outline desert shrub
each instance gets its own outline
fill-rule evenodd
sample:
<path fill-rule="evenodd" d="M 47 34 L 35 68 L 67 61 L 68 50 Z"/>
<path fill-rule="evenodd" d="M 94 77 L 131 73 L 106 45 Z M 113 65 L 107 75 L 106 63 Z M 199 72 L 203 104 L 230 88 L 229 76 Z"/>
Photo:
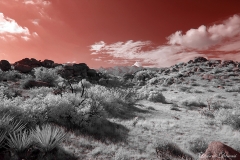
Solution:
<path fill-rule="evenodd" d="M 134 79 L 138 81 L 144 81 L 151 78 L 155 77 L 157 73 L 156 71 L 144 70 L 140 71 L 139 71 L 134 75 Z"/>
<path fill-rule="evenodd" d="M 188 90 L 192 89 L 192 87 L 181 85 L 180 87 L 179 85 L 179 90 L 185 92 L 186 91 L 190 91 Z"/>
<path fill-rule="evenodd" d="M 149 84 L 154 85 L 154 84 L 158 83 L 158 79 L 160 79 L 158 77 L 155 77 L 151 78 L 148 82 Z"/>
<path fill-rule="evenodd" d="M 198 137 L 194 138 L 191 138 L 193 139 L 189 140 L 187 145 L 189 150 L 196 154 L 204 153 L 208 147 L 208 143 L 206 141 L 203 137 Z"/>
<path fill-rule="evenodd" d="M 218 101 L 213 101 L 210 105 L 211 109 L 216 110 L 223 108 L 224 109 L 232 109 L 234 106 L 234 104 L 232 104 L 224 100 L 216 100 Z"/>
<path fill-rule="evenodd" d="M 181 111 L 179 108 L 178 104 L 174 103 L 173 103 L 170 108 L 170 110 Z"/>
<path fill-rule="evenodd" d="M 49 94 L 43 99 L 44 104 L 46 105 L 47 115 L 48 121 L 51 122 L 64 126 L 68 128 L 71 128 L 75 126 L 80 126 L 85 125 L 86 121 L 87 122 L 91 123 L 98 115 L 98 117 L 102 117 L 102 107 L 100 106 L 98 101 L 94 101 L 90 98 L 87 98 L 81 97 L 81 93 L 63 93 L 62 96 Z"/>
<path fill-rule="evenodd" d="M 215 92 L 215 91 L 211 89 L 207 89 L 208 92 Z"/>
<path fill-rule="evenodd" d="M 154 145 L 155 148 L 157 153 L 158 158 L 167 159 L 172 159 L 173 157 L 178 158 L 190 158 L 192 157 L 180 149 L 178 145 L 172 142 L 165 140 L 157 140 Z"/>
<path fill-rule="evenodd" d="M 195 93 L 203 93 L 203 91 L 196 89 L 191 90 Z"/>
<path fill-rule="evenodd" d="M 29 90 L 28 91 L 28 95 L 32 98 L 37 97 L 35 96 L 42 95 L 44 97 L 48 94 L 52 92 L 53 92 L 53 88 L 45 87 L 40 87 L 38 88 L 32 88 Z"/>
<path fill-rule="evenodd" d="M 210 73 L 214 73 L 215 74 L 223 72 L 223 70 L 219 68 L 215 67 L 217 68 L 212 69 Z"/>
<path fill-rule="evenodd" d="M 224 90 L 227 92 L 240 92 L 240 87 L 238 86 L 234 86 L 232 87 L 228 87 Z"/>
<path fill-rule="evenodd" d="M 182 100 L 180 103 L 183 105 L 191 108 L 192 107 L 205 107 L 206 105 L 204 102 L 199 99 L 198 99 L 195 97 L 189 97 L 189 98 Z"/>
<path fill-rule="evenodd" d="M 9 70 L 11 71 L 2 72 L 1 70 L 0 74 L 0 78 L 1 76 L 0 80 L 17 81 L 15 80 L 23 78 L 22 77 L 22 76 L 19 72 L 14 70 Z"/>
<path fill-rule="evenodd" d="M 201 85 L 195 82 L 190 84 L 192 85 L 190 86 L 199 86 Z"/>
<path fill-rule="evenodd" d="M 108 88 L 103 86 L 97 85 L 90 87 L 87 91 L 89 96 L 98 96 L 102 98 L 102 100 L 106 101 L 107 102 L 116 102 L 129 103 L 133 103 L 135 100 L 135 91 L 131 89 L 127 89 L 113 88 Z"/>
<path fill-rule="evenodd" d="M 166 100 L 162 93 L 160 92 L 154 91 L 150 91 L 147 99 L 150 101 L 155 102 L 161 102 L 165 103 L 166 101 Z"/>
<path fill-rule="evenodd" d="M 90 82 L 85 79 L 84 80 L 83 78 L 82 83 L 85 88 L 90 88 L 92 85 Z M 78 85 L 80 85 L 82 88 L 81 82 L 79 82 Z"/>
<path fill-rule="evenodd" d="M 125 148 L 120 147 L 115 154 L 114 159 L 115 160 L 129 160 L 130 158 L 131 153 L 127 150 L 123 149 Z"/>
<path fill-rule="evenodd" d="M 128 112 L 129 106 L 135 102 L 135 91 L 130 89 L 108 88 L 98 85 L 97 85 L 90 87 L 87 91 L 87 97 L 99 103 L 98 105 L 103 107 L 106 114 L 111 117 L 126 118 L 130 113 L 126 113 L 124 112 Z"/>
<path fill-rule="evenodd" d="M 235 109 L 234 111 L 227 109 L 222 109 L 224 108 L 220 109 L 219 108 L 218 112 L 215 113 L 215 118 L 216 120 L 222 122 L 220 123 L 228 125 L 230 126 L 234 129 L 239 130 L 240 128 L 240 113 L 239 111 Z"/>
<path fill-rule="evenodd" d="M 20 87 L 23 89 L 27 89 L 31 88 L 31 81 L 33 81 L 33 78 L 27 78 L 20 81 Z"/>
<path fill-rule="evenodd" d="M 39 67 L 34 69 L 34 74 L 36 78 L 36 80 L 38 80 L 49 83 L 50 84 L 56 85 L 57 80 L 60 76 L 57 74 L 56 70 L 52 69 L 48 69 L 44 67 Z"/>

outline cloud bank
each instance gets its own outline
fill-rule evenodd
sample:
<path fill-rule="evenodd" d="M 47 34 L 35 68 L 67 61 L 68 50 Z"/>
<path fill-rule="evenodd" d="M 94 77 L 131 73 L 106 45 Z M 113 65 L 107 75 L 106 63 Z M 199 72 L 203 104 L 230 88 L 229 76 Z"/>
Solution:
<path fill-rule="evenodd" d="M 120 64 L 124 61 L 126 64 L 128 59 L 131 64 L 133 60 L 137 60 L 143 64 L 143 66 L 160 67 L 168 67 L 175 64 L 179 62 L 186 62 L 193 58 L 197 56 L 214 56 L 211 52 L 215 53 L 219 51 L 223 54 L 218 54 L 219 59 L 233 59 L 234 54 L 229 52 L 240 53 L 240 15 L 233 15 L 233 16 L 224 21 L 220 24 L 215 24 L 211 26 L 207 27 L 203 25 L 200 26 L 196 29 L 190 29 L 184 35 L 181 31 L 177 31 L 168 37 L 166 45 L 158 46 L 154 47 L 152 42 L 148 41 L 135 41 L 130 40 L 126 42 L 119 42 L 108 44 L 103 41 L 98 42 L 90 46 L 90 50 L 93 56 L 97 56 L 108 55 L 115 60 L 109 60 L 117 65 Z M 106 57 L 96 58 L 96 59 L 105 61 L 109 62 Z M 240 61 L 240 56 L 236 56 L 239 58 L 238 60 Z"/>

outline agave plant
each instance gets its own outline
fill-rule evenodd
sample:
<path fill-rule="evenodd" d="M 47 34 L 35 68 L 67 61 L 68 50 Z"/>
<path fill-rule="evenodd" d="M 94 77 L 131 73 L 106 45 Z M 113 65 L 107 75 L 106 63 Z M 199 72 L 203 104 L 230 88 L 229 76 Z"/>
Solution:
<path fill-rule="evenodd" d="M 33 131 L 33 135 L 34 141 L 39 149 L 43 152 L 46 153 L 51 151 L 60 145 L 60 144 L 66 137 L 66 133 L 62 132 L 64 131 L 60 129 L 60 128 L 46 124 L 47 125 L 43 125 L 41 128 L 38 126 L 36 126 L 36 130 Z"/>

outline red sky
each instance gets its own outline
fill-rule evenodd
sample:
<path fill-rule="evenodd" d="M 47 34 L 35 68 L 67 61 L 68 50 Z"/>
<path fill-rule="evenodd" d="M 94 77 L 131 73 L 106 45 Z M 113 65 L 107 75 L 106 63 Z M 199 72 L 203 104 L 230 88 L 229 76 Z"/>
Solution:
<path fill-rule="evenodd" d="M 185 62 L 196 56 L 202 56 L 210 58 L 240 60 L 240 0 L 132 0 L 0 0 L 0 59 L 7 59 L 12 63 L 27 57 L 39 60 L 50 59 L 58 63 L 74 62 L 79 63 L 83 62 L 92 68 L 106 67 L 120 65 L 132 65 L 136 62 L 140 63 L 144 66 L 150 66 L 163 67 L 172 65 L 179 62 Z"/>

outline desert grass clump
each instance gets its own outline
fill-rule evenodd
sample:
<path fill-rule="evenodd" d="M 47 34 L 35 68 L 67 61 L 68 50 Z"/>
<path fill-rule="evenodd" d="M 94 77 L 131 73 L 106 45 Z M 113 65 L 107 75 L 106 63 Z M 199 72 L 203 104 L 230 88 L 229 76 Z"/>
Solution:
<path fill-rule="evenodd" d="M 192 152 L 196 154 L 200 154 L 205 152 L 208 147 L 208 144 L 206 140 L 202 137 L 195 137 L 197 138 L 193 138 L 187 142 L 188 149 Z"/>
<path fill-rule="evenodd" d="M 215 118 L 216 120 L 221 122 L 221 124 L 229 125 L 230 126 L 234 129 L 239 130 L 240 128 L 240 113 L 237 109 L 231 110 L 222 108 L 218 110 L 219 111 L 215 113 Z"/>
<path fill-rule="evenodd" d="M 186 92 L 191 90 L 193 88 L 188 86 L 182 85 L 179 86 L 179 91 Z"/>
<path fill-rule="evenodd" d="M 173 103 L 170 108 L 170 110 L 181 111 L 179 108 L 178 104 L 177 103 Z"/>
<path fill-rule="evenodd" d="M 183 99 L 180 103 L 185 106 L 191 109 L 191 108 L 196 107 L 205 107 L 206 105 L 204 102 L 199 99 L 198 99 L 195 97 L 190 97 L 186 99 Z"/>
<path fill-rule="evenodd" d="M 19 72 L 14 70 L 9 70 L 11 71 L 1 72 L 0 75 L 1 76 L 0 80 L 14 81 L 18 81 L 17 80 L 22 78 L 22 76 Z"/>
<path fill-rule="evenodd" d="M 194 89 L 193 92 L 196 93 L 205 93 L 203 91 L 196 89 Z"/>
<path fill-rule="evenodd" d="M 223 100 L 217 100 L 216 102 L 216 100 L 212 102 L 211 103 L 210 105 L 211 109 L 215 110 L 222 109 L 230 109 L 234 108 L 234 104 L 227 102 L 229 101 Z"/>
<path fill-rule="evenodd" d="M 149 94 L 148 98 L 146 99 L 153 102 L 159 102 L 166 103 L 166 99 L 165 98 L 161 92 L 154 91 L 150 91 Z"/>
<path fill-rule="evenodd" d="M 227 92 L 240 92 L 240 87 L 239 86 L 235 86 L 233 87 L 229 87 L 224 90 Z"/>
<path fill-rule="evenodd" d="M 154 145 L 157 155 L 158 158 L 167 159 L 179 158 L 180 159 L 191 159 L 191 156 L 186 153 L 180 149 L 180 147 L 176 144 L 172 142 L 165 140 L 160 140 L 156 141 Z"/>

